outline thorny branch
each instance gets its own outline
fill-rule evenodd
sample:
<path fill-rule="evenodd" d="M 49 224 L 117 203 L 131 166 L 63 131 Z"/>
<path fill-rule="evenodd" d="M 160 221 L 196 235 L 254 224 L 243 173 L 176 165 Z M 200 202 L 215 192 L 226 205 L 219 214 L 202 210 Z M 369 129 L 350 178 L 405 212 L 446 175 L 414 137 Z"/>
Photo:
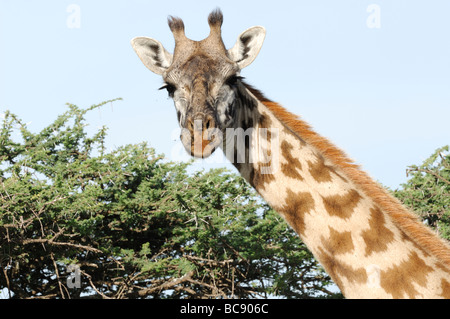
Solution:
<path fill-rule="evenodd" d="M 60 298 L 242 298 L 265 297 L 270 294 L 271 285 L 289 269 L 281 294 L 297 296 L 309 295 L 297 281 L 302 272 L 317 272 L 317 265 L 309 254 L 300 259 L 291 247 L 304 247 L 290 229 L 278 219 L 242 179 L 223 170 L 219 170 L 191 175 L 187 169 L 189 164 L 167 162 L 145 143 L 125 146 L 108 153 L 105 148 L 106 127 L 92 137 L 84 131 L 86 112 L 104 104 L 84 110 L 70 104 L 67 111 L 39 133 L 34 134 L 14 115 L 7 113 L 0 127 L 0 289 L 9 298 L 33 298 L 37 299 Z M 79 266 L 81 288 L 70 288 L 68 264 Z M 22 137 L 21 142 L 15 142 L 10 134 L 17 123 Z M 317 282 L 315 291 L 319 291 L 328 284 Z M 278 294 L 282 288 L 272 289 Z M 300 265 L 294 272 L 294 264 Z"/>

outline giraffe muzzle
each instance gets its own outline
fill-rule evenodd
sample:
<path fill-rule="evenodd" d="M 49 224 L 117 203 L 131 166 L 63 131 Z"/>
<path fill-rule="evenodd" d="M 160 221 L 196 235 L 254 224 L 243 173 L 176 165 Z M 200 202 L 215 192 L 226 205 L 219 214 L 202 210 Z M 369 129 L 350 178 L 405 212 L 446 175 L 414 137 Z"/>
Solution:
<path fill-rule="evenodd" d="M 222 132 L 216 126 L 216 122 L 213 116 L 199 112 L 192 116 L 190 116 L 186 119 L 185 126 L 182 130 L 181 135 L 181 140 L 187 152 L 192 156 L 200 158 L 205 158 L 209 157 L 222 142 Z"/>

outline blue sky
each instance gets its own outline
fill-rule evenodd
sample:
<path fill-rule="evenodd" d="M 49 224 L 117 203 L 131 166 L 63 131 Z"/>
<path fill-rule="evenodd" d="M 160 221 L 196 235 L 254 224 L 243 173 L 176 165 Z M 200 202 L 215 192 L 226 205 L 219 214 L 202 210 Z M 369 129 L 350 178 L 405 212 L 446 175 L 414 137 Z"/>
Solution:
<path fill-rule="evenodd" d="M 177 139 L 177 122 L 173 104 L 165 92 L 156 90 L 163 84 L 161 78 L 146 69 L 131 48 L 130 39 L 136 36 L 148 36 L 160 40 L 170 52 L 175 44 L 167 25 L 167 15 L 180 16 L 184 20 L 188 37 L 199 41 L 208 35 L 207 14 L 218 6 L 224 12 L 223 39 L 228 47 L 232 46 L 241 32 L 254 25 L 263 25 L 268 33 L 259 57 L 241 73 L 253 85 L 294 113 L 298 114 L 318 131 L 343 149 L 375 179 L 392 188 L 405 181 L 405 171 L 408 165 L 420 163 L 437 148 L 450 143 L 450 37 L 450 1 L 381 0 L 239 1 L 232 0 L 220 1 L 163 1 L 130 0 L 126 1 L 0 0 L 0 114 L 7 109 L 18 115 L 36 132 L 49 124 L 66 109 L 66 101 L 84 107 L 118 97 L 125 99 L 89 114 L 89 129 L 93 132 L 103 124 L 109 128 L 107 147 L 112 150 L 122 145 L 146 141 L 159 152 L 174 160 L 180 159 L 181 144 Z M 366 11 L 372 3 L 379 9 L 379 28 L 370 28 L 366 22 L 375 13 Z M 223 163 L 210 164 L 199 161 L 194 167 L 231 166 Z M 79 20 L 72 19 L 77 11 Z"/>

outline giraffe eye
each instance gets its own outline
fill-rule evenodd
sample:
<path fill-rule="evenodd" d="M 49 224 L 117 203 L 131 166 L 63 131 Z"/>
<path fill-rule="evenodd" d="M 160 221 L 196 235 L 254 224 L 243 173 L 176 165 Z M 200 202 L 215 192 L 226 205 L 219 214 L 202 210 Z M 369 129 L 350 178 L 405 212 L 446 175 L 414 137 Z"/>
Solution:
<path fill-rule="evenodd" d="M 175 93 L 176 88 L 175 86 L 169 83 L 166 83 L 165 85 L 158 89 L 161 90 L 166 89 L 170 97 L 173 97 L 174 91 Z"/>

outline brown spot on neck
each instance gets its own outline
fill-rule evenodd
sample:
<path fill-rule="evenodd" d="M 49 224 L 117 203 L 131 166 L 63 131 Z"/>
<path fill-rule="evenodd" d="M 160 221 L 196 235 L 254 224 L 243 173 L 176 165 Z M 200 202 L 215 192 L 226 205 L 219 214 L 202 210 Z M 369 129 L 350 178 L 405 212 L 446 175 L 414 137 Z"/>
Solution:
<path fill-rule="evenodd" d="M 441 281 L 441 287 L 442 291 L 441 296 L 445 299 L 450 299 L 450 284 L 447 280 L 443 279 Z"/>
<path fill-rule="evenodd" d="M 288 163 L 283 163 L 281 166 L 281 171 L 287 176 L 295 179 L 302 180 L 303 180 L 303 178 L 300 173 L 302 169 L 302 165 L 298 159 L 293 157 L 291 152 L 293 148 L 293 146 L 289 143 L 287 141 L 283 141 L 281 144 L 281 155 L 286 159 Z"/>
<path fill-rule="evenodd" d="M 259 118 L 259 128 L 264 128 L 268 129 L 272 126 L 272 122 L 268 114 L 264 113 L 262 113 Z"/>
<path fill-rule="evenodd" d="M 345 219 L 350 218 L 353 213 L 355 208 L 358 204 L 362 198 L 360 194 L 356 190 L 352 189 L 344 195 L 335 195 L 326 197 L 322 197 L 325 207 L 327 211 L 330 216 L 336 216 Z"/>
<path fill-rule="evenodd" d="M 306 161 L 309 167 L 309 171 L 312 177 L 319 183 L 327 182 L 331 182 L 332 180 L 332 173 L 339 177 L 340 178 L 345 182 L 347 182 L 347 180 L 337 173 L 335 169 L 330 166 L 326 165 L 323 156 L 318 156 L 316 161 L 314 162 L 310 161 Z"/>
<path fill-rule="evenodd" d="M 255 165 L 251 168 L 250 177 L 250 182 L 253 187 L 257 190 L 259 191 L 261 190 L 265 190 L 267 184 L 272 182 L 276 179 L 275 178 L 274 174 L 270 172 L 271 162 L 271 161 L 268 163 L 255 163 Z M 266 168 L 268 172 L 267 174 L 266 172 Z"/>
<path fill-rule="evenodd" d="M 340 232 L 329 226 L 329 231 L 330 231 L 328 239 L 322 238 L 323 242 L 327 241 L 329 251 L 334 255 L 338 254 L 342 254 L 351 252 L 354 250 L 354 246 L 352 238 L 350 231 L 344 232 Z"/>
<path fill-rule="evenodd" d="M 426 286 L 428 273 L 433 272 L 432 268 L 426 265 L 424 261 L 420 258 L 416 252 L 412 252 L 408 255 L 408 259 L 397 265 L 390 268 L 385 271 L 381 271 L 380 278 L 380 284 L 382 288 L 394 298 L 414 298 L 418 297 L 418 292 L 414 286 L 414 283 L 424 287 Z"/>
<path fill-rule="evenodd" d="M 366 270 L 363 268 L 356 268 L 343 262 L 338 260 L 329 250 L 332 247 L 326 246 L 323 248 L 319 248 L 317 256 L 319 262 L 322 264 L 326 271 L 331 277 L 345 295 L 345 287 L 343 280 L 344 278 L 348 281 L 352 283 L 362 283 L 366 282 L 368 278 Z"/>
<path fill-rule="evenodd" d="M 289 189 L 287 191 L 287 196 L 285 201 L 285 205 L 280 207 L 274 208 L 279 212 L 283 214 L 286 220 L 291 226 L 298 234 L 303 235 L 305 230 L 305 225 L 304 218 L 305 214 L 309 213 L 313 210 L 315 206 L 315 202 L 310 193 L 304 192 L 295 193 Z"/>
<path fill-rule="evenodd" d="M 386 227 L 386 221 L 384 216 L 380 209 L 377 207 L 374 209 L 370 209 L 369 229 L 362 232 L 362 237 L 366 245 L 365 253 L 366 257 L 376 252 L 381 252 L 387 250 L 388 244 L 394 240 L 394 236 L 393 232 Z"/>

